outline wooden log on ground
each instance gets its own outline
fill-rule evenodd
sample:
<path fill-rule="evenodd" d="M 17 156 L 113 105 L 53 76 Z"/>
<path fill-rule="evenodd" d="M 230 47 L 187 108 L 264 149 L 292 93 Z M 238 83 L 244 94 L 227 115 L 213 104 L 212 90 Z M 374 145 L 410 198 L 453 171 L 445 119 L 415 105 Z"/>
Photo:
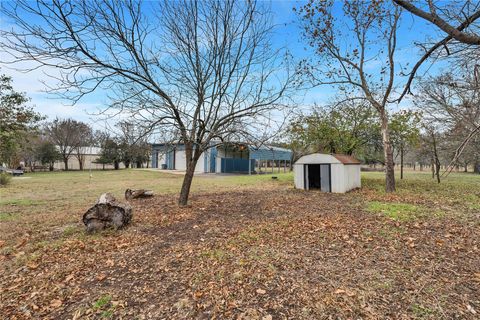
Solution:
<path fill-rule="evenodd" d="M 132 207 L 127 203 L 118 202 L 112 194 L 108 193 L 105 193 L 100 196 L 95 205 L 88 210 L 83 216 L 83 223 L 85 224 L 87 232 L 94 232 L 108 228 L 119 229 L 124 227 L 129 224 L 132 218 Z"/>
<path fill-rule="evenodd" d="M 128 200 L 139 198 L 142 198 L 151 197 L 154 195 L 152 190 L 139 189 L 137 190 L 127 189 L 125 192 L 125 199 Z"/>

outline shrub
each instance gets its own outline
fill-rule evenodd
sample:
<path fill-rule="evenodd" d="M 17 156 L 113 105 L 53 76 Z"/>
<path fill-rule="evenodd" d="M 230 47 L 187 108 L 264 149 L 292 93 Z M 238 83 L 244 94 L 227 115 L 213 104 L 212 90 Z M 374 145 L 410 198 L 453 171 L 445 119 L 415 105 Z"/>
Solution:
<path fill-rule="evenodd" d="M 11 179 L 11 176 L 5 173 L 0 173 L 0 186 L 5 186 L 10 183 Z"/>

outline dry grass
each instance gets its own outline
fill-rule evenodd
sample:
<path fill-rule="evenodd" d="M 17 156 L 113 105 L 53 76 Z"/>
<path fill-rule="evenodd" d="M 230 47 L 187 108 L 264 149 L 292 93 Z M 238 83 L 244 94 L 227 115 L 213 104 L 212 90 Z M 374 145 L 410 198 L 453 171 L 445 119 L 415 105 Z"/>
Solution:
<path fill-rule="evenodd" d="M 291 174 L 281 174 L 276 182 L 269 176 L 203 176 L 195 178 L 191 206 L 183 209 L 176 206 L 176 195 L 181 183 L 181 176 L 149 171 L 126 170 L 120 171 L 94 172 L 91 181 L 88 172 L 34 174 L 23 179 L 13 179 L 11 187 L 0 189 L 0 263 L 4 272 L 0 276 L 0 314 L 10 319 L 38 318 L 63 319 L 141 318 L 152 319 L 204 318 L 273 319 L 387 318 L 396 319 L 475 319 L 480 311 L 480 223 L 480 176 L 454 174 L 439 185 L 431 181 L 428 174 L 407 174 L 405 181 L 399 181 L 397 194 L 385 194 L 382 190 L 382 174 L 370 173 L 364 174 L 362 190 L 343 195 L 299 191 L 292 188 Z M 81 215 L 100 193 L 108 191 L 120 197 L 127 188 L 151 188 L 159 195 L 152 199 L 133 201 L 134 217 L 132 225 L 124 231 L 86 235 L 80 222 Z"/>

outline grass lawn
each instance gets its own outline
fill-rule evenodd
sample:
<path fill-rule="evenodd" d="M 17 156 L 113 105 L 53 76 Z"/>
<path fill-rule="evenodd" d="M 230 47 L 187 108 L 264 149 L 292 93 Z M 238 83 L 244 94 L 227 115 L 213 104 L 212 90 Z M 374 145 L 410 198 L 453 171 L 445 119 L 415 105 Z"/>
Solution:
<path fill-rule="evenodd" d="M 428 172 L 407 172 L 404 180 L 397 182 L 398 191 L 392 195 L 383 192 L 383 174 L 374 172 L 362 173 L 362 189 L 346 194 L 330 194 L 293 190 L 292 174 L 279 173 L 276 181 L 270 175 L 250 176 L 202 175 L 194 178 L 190 207 L 179 208 L 175 201 L 182 181 L 182 176 L 146 170 L 37 173 L 13 179 L 11 185 L 0 190 L 0 318 L 13 319 L 118 319 L 189 319 L 193 318 L 276 319 L 384 318 L 401 319 L 476 319 L 480 313 L 480 175 L 453 173 L 440 184 L 435 183 Z M 88 235 L 84 233 L 81 216 L 102 192 L 111 192 L 121 200 L 126 188 L 143 188 L 155 190 L 155 198 L 133 200 L 134 218 L 131 226 L 124 230 Z"/>

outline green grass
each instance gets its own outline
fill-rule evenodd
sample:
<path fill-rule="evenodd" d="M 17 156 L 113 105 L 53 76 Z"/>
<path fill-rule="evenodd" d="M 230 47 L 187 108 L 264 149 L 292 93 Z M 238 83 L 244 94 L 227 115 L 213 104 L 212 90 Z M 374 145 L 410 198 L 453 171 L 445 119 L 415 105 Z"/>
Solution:
<path fill-rule="evenodd" d="M 96 301 L 94 303 L 92 307 L 94 310 L 98 310 L 103 308 L 109 305 L 112 299 L 110 295 L 103 295 Z"/>
<path fill-rule="evenodd" d="M 4 222 L 13 221 L 19 218 L 19 214 L 7 212 L 0 212 L 0 222 Z"/>
<path fill-rule="evenodd" d="M 79 217 L 103 192 L 110 192 L 122 200 L 126 188 L 134 189 L 138 188 L 151 189 L 158 195 L 178 195 L 182 182 L 183 176 L 159 171 L 128 169 L 126 170 L 53 172 L 26 173 L 24 178 L 13 178 L 10 185 L 0 189 L 0 228 L 1 240 L 16 239 L 16 235 L 25 233 L 38 234 L 60 227 L 63 237 L 81 236 L 82 232 Z M 362 189 L 370 192 L 365 200 L 364 193 L 355 192 L 346 196 L 351 197 L 359 197 L 369 211 L 384 214 L 390 218 L 403 221 L 430 215 L 438 216 L 452 213 L 461 216 L 478 213 L 480 206 L 480 175 L 453 173 L 439 184 L 432 180 L 429 172 L 405 172 L 405 179 L 401 180 L 397 178 L 397 192 L 393 195 L 399 199 L 392 199 L 384 192 L 384 174 L 380 172 L 362 172 Z M 195 176 L 191 190 L 192 195 L 200 193 L 230 192 L 245 189 L 257 189 L 261 192 L 273 192 L 277 189 L 293 189 L 293 173 L 273 173 L 279 179 L 273 180 L 271 173 L 260 175 L 218 175 L 212 174 Z M 245 240 L 255 242 L 255 235 L 245 234 Z M 424 202 L 428 202 L 428 207 L 423 206 Z"/>
<path fill-rule="evenodd" d="M 404 221 L 413 220 L 418 217 L 420 211 L 418 206 L 406 203 L 387 203 L 376 201 L 368 202 L 367 209 L 371 212 L 384 214 L 386 216 L 395 220 Z"/>
<path fill-rule="evenodd" d="M 403 180 L 396 176 L 396 184 L 397 190 L 394 195 L 402 199 L 402 203 L 407 203 L 414 204 L 418 208 L 409 207 L 395 206 L 390 212 L 400 211 L 400 214 L 412 212 L 415 210 L 422 211 L 427 214 L 441 215 L 445 214 L 446 209 L 449 214 L 454 213 L 461 215 L 471 213 L 475 214 L 480 208 L 480 175 L 476 175 L 471 173 L 452 173 L 447 177 L 442 179 L 440 185 L 432 178 L 430 173 L 425 171 L 421 172 L 416 172 L 410 171 L 405 173 L 405 176 Z M 384 188 L 384 174 L 380 172 L 362 172 L 362 188 L 374 190 L 377 195 L 377 201 L 388 203 L 392 202 L 379 200 L 383 197 L 387 198 Z M 416 205 L 417 201 L 430 203 L 436 209 L 424 208 Z M 380 206 L 374 204 L 372 209 Z"/>

